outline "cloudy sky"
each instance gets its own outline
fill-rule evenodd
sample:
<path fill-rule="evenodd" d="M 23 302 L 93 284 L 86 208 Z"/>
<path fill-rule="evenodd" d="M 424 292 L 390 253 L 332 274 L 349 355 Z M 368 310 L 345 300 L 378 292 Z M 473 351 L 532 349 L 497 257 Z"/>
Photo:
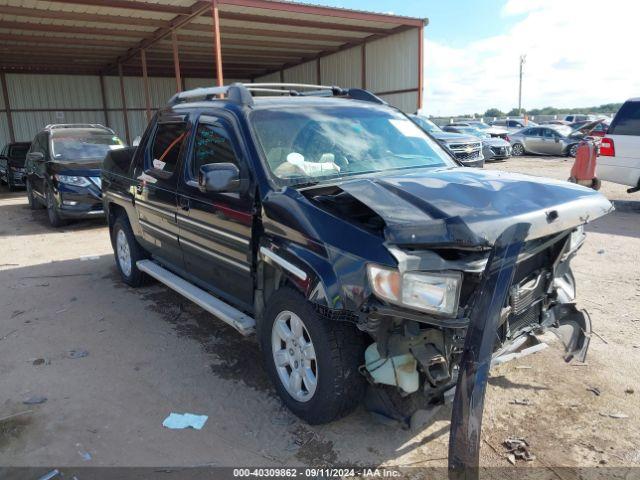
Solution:
<path fill-rule="evenodd" d="M 640 0 L 404 0 L 319 0 L 322 4 L 429 18 L 430 22 L 425 31 L 425 113 L 435 115 L 481 112 L 496 106 L 506 112 L 517 105 L 519 55 L 526 54 L 523 88 L 523 108 L 589 106 L 622 101 L 631 96 L 640 96 Z"/>

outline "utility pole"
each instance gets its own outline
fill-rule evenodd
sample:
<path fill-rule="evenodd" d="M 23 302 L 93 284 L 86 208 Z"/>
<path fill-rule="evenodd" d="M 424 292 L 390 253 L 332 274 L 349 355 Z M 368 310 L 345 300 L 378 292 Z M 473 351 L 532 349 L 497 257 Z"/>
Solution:
<path fill-rule="evenodd" d="M 526 55 L 521 55 L 520 57 L 519 68 L 519 83 L 518 106 L 518 111 L 519 115 L 522 115 L 522 86 L 523 70 L 523 66 L 525 63 L 526 59 Z"/>

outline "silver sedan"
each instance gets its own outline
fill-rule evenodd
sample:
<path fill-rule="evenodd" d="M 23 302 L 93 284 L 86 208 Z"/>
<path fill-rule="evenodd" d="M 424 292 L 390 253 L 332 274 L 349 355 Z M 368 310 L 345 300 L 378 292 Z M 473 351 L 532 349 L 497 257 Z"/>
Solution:
<path fill-rule="evenodd" d="M 512 154 L 515 156 L 523 155 L 528 153 L 532 154 L 551 155 L 559 156 L 568 155 L 575 157 L 578 145 L 582 137 L 579 133 L 575 132 L 570 128 L 561 126 L 547 127 L 528 127 L 509 134 L 509 141 L 512 147 Z"/>

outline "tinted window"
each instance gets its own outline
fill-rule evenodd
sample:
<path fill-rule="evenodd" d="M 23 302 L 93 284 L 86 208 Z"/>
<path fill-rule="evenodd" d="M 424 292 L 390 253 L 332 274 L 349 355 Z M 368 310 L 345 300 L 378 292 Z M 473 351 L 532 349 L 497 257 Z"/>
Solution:
<path fill-rule="evenodd" d="M 162 123 L 158 125 L 155 135 L 152 148 L 152 164 L 147 167 L 170 173 L 174 171 L 179 158 L 180 149 L 186 137 L 186 123 L 182 122 L 176 123 Z"/>
<path fill-rule="evenodd" d="M 614 118 L 608 131 L 609 134 L 622 135 L 633 135 L 640 136 L 640 101 L 635 101 L 631 102 L 626 102 L 621 108 Z"/>
<path fill-rule="evenodd" d="M 36 136 L 29 150 L 31 152 L 39 152 L 46 153 L 46 148 L 45 150 L 44 146 L 46 142 L 46 135 L 45 133 L 41 133 L 37 135 Z"/>
<path fill-rule="evenodd" d="M 15 145 L 9 147 L 8 157 L 12 159 L 20 160 L 24 160 L 29 149 L 29 145 Z"/>
<path fill-rule="evenodd" d="M 220 122 L 208 124 L 200 124 L 197 129 L 194 147 L 194 155 L 191 164 L 190 174 L 192 179 L 198 178 L 198 173 L 201 166 L 212 163 L 232 163 L 239 166 L 230 137 L 225 128 Z"/>

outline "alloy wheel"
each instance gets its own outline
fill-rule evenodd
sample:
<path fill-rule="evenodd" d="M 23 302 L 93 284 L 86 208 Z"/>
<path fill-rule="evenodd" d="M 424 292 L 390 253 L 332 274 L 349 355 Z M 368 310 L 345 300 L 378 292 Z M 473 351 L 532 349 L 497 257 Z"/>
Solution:
<path fill-rule="evenodd" d="M 126 277 L 130 277 L 132 269 L 131 254 L 128 241 L 125 232 L 122 230 L 118 230 L 116 237 L 116 250 L 117 254 L 118 262 L 122 271 Z"/>
<path fill-rule="evenodd" d="M 295 313 L 288 311 L 281 311 L 274 321 L 272 329 L 272 354 L 278 376 L 289 395 L 299 402 L 307 402 L 312 398 L 317 388 L 318 376 L 318 366 L 314 346 L 309 333 L 303 321 Z"/>
<path fill-rule="evenodd" d="M 520 156 L 524 154 L 524 149 L 522 145 L 520 144 L 514 144 L 512 148 L 512 154 L 515 156 Z"/>
<path fill-rule="evenodd" d="M 578 148 L 578 145 L 575 145 L 571 146 L 569 153 L 570 156 L 575 157 L 576 157 Z"/>

